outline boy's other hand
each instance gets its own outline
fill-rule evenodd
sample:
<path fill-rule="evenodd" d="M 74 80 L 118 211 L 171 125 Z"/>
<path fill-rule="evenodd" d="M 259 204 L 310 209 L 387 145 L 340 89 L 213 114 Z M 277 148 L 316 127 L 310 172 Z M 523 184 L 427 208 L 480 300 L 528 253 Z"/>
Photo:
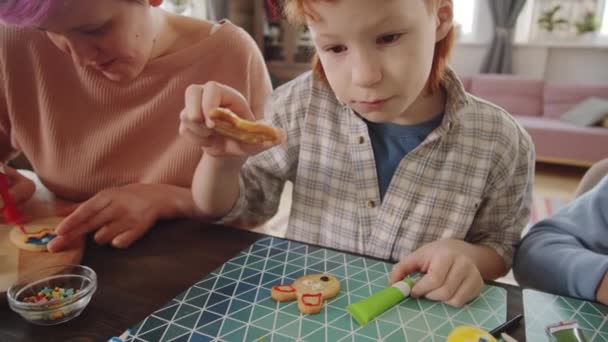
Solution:
<path fill-rule="evenodd" d="M 228 86 L 215 82 L 209 82 L 204 85 L 192 85 L 187 88 L 185 98 L 185 107 L 180 114 L 180 124 L 179 131 L 181 135 L 200 145 L 206 154 L 216 157 L 250 156 L 261 152 L 273 146 L 273 144 L 266 143 L 262 144 L 247 144 L 218 134 L 213 131 L 214 123 L 208 114 L 214 109 L 220 107 L 227 108 L 244 119 L 254 121 L 255 118 L 245 98 L 236 90 Z"/>
<path fill-rule="evenodd" d="M 99 244 L 110 244 L 117 248 L 126 248 L 146 233 L 161 215 L 166 206 L 167 197 L 166 192 L 161 185 L 153 184 L 131 184 L 125 186 L 103 190 L 88 200 L 66 210 L 71 212 L 60 224 L 56 229 L 57 237 L 50 242 L 48 246 L 49 251 L 56 252 L 66 249 L 79 237 L 95 230 L 94 240 Z"/>
<path fill-rule="evenodd" d="M 15 205 L 18 206 L 26 202 L 31 199 L 34 194 L 36 190 L 36 186 L 34 182 L 20 173 L 16 170 L 4 164 L 3 165 L 8 180 L 9 186 L 9 193 Z M 4 203 L 1 197 L 0 200 L 0 209 L 4 207 Z"/>
<path fill-rule="evenodd" d="M 431 300 L 440 301 L 452 306 L 461 307 L 478 296 L 484 286 L 484 281 L 477 267 L 470 257 L 455 252 L 450 246 L 450 240 L 439 240 L 423 246 L 394 265 L 391 276 L 390 283 L 392 284 L 404 278 L 410 273 L 419 272 L 427 273 L 417 281 L 411 292 L 413 298 L 424 297 Z"/>

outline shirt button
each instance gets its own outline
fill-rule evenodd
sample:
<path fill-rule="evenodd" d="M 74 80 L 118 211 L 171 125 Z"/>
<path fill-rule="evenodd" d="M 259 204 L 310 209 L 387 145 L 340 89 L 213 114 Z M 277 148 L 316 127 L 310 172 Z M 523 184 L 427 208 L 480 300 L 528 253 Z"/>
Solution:
<path fill-rule="evenodd" d="M 366 204 L 368 208 L 372 209 L 375 208 L 376 204 L 373 200 L 368 200 Z"/>
<path fill-rule="evenodd" d="M 449 121 L 447 126 L 450 131 L 453 127 L 453 122 Z"/>
<path fill-rule="evenodd" d="M 357 140 L 359 144 L 363 144 L 365 142 L 365 138 L 363 136 L 359 136 Z"/>

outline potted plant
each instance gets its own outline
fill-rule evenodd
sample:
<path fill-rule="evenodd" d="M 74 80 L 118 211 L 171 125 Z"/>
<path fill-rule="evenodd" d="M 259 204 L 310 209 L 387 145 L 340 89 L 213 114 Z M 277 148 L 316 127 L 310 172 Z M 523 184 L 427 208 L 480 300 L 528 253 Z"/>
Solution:
<path fill-rule="evenodd" d="M 544 11 L 543 11 L 539 17 L 537 22 L 540 28 L 547 32 L 551 33 L 555 30 L 559 28 L 564 28 L 568 26 L 568 21 L 562 17 L 558 17 L 558 13 L 561 9 L 561 5 L 556 5 Z"/>
<path fill-rule="evenodd" d="M 591 33 L 592 34 L 596 32 L 599 28 L 599 24 L 596 19 L 595 12 L 593 11 L 586 11 L 582 18 L 578 21 L 574 23 L 579 36 Z"/>

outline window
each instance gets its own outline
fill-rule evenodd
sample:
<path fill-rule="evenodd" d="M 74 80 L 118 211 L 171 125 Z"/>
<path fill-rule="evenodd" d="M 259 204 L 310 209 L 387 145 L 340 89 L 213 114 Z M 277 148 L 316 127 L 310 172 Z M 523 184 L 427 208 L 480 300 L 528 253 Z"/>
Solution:
<path fill-rule="evenodd" d="M 602 25 L 601 28 L 600 34 L 603 35 L 608 35 L 608 0 L 604 2 L 603 13 L 603 17 L 601 20 Z"/>
<path fill-rule="evenodd" d="M 201 18 L 206 18 L 206 0 L 167 0 L 162 2 L 161 7 L 162 8 L 170 12 L 187 16 L 191 16 Z"/>
<path fill-rule="evenodd" d="M 476 10 L 477 0 L 454 0 L 454 20 L 461 25 L 461 35 L 469 35 L 473 34 L 475 13 Z"/>
<path fill-rule="evenodd" d="M 169 1 L 165 1 L 161 4 L 161 8 L 162 8 L 170 12 L 177 14 L 186 14 L 186 12 L 188 12 L 190 6 L 189 1 L 185 0 L 171 0 Z"/>
<path fill-rule="evenodd" d="M 523 8 L 516 25 L 515 36 L 515 42 L 519 44 L 537 43 L 541 43 L 549 45 L 565 43 L 566 44 L 579 44 L 587 46 L 604 45 L 608 42 L 608 0 L 528 0 Z M 558 31 L 554 36 L 545 34 L 545 37 L 542 37 L 544 31 L 540 30 L 537 22 L 537 18 L 541 10 L 543 3 L 548 5 L 561 3 L 567 6 L 562 6 L 561 12 L 561 16 L 566 18 L 569 22 L 569 28 L 560 32 Z M 575 6 L 587 4 L 587 8 L 591 10 L 596 9 L 596 20 L 600 26 L 597 33 L 598 39 L 588 36 L 582 40 L 580 38 L 573 23 L 580 20 L 581 10 Z"/>

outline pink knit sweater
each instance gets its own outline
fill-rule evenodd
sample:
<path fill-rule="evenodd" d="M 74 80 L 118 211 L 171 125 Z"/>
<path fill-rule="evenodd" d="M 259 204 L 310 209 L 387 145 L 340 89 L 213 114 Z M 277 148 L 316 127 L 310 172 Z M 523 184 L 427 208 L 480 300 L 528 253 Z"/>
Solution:
<path fill-rule="evenodd" d="M 151 61 L 138 78 L 127 84 L 114 83 L 96 72 L 75 66 L 69 56 L 59 51 L 41 31 L 0 27 L 0 159 L 5 162 L 22 150 L 45 186 L 59 197 L 75 201 L 85 200 L 104 188 L 134 183 L 160 183 L 186 187 L 190 186 L 195 168 L 201 157 L 201 150 L 178 134 L 179 114 L 184 105 L 185 89 L 192 84 L 201 84 L 213 80 L 229 85 L 240 91 L 248 99 L 256 116 L 262 117 L 264 101 L 271 92 L 271 86 L 261 53 L 245 31 L 228 22 L 193 46 Z"/>

